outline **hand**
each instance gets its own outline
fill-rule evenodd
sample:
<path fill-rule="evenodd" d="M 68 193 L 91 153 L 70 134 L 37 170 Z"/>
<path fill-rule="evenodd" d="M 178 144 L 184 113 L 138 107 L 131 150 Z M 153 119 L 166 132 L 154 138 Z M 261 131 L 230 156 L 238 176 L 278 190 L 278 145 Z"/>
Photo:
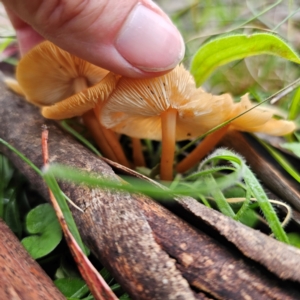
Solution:
<path fill-rule="evenodd" d="M 63 49 L 94 64 L 124 76 L 133 77 L 151 77 L 163 74 L 175 67 L 182 60 L 184 53 L 184 44 L 181 35 L 164 12 L 154 3 L 150 0 L 128 0 L 124 1 L 114 0 L 2 0 L 5 6 L 13 25 L 16 29 L 20 50 L 22 55 L 29 51 L 32 47 L 44 39 L 48 39 Z"/>

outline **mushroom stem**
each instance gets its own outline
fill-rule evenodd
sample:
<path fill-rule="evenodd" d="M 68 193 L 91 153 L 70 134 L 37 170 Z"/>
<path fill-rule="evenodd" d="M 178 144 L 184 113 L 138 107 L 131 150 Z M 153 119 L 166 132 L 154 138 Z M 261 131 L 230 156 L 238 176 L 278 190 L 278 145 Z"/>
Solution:
<path fill-rule="evenodd" d="M 179 173 L 183 173 L 187 171 L 200 161 L 200 160 L 208 154 L 208 152 L 212 150 L 218 143 L 226 133 L 227 132 L 230 125 L 228 125 L 221 128 L 205 137 L 197 147 L 185 158 L 179 163 L 178 163 L 176 167 L 176 171 Z"/>
<path fill-rule="evenodd" d="M 161 114 L 162 134 L 162 148 L 160 168 L 160 176 L 161 180 L 170 181 L 173 179 L 173 163 L 175 154 L 176 132 L 176 128 L 177 110 L 172 108 L 171 108 Z"/>
<path fill-rule="evenodd" d="M 83 77 L 78 77 L 73 80 L 73 85 L 75 93 L 78 93 L 88 88 L 88 85 L 86 79 Z"/>
<path fill-rule="evenodd" d="M 111 148 L 107 142 L 102 130 L 102 126 L 99 126 L 99 122 L 94 114 L 95 113 L 91 110 L 82 115 L 82 118 L 84 123 L 91 133 L 101 152 L 104 156 L 113 161 L 117 161 L 117 158 Z"/>
<path fill-rule="evenodd" d="M 92 110 L 90 110 L 82 115 L 83 120 L 87 128 L 88 128 L 104 156 L 114 161 L 118 161 L 117 157 L 114 152 L 112 146 L 107 141 L 106 135 L 104 131 L 107 130 L 100 123 Z M 73 84 L 75 92 L 78 93 L 87 88 L 88 88 L 87 80 L 83 77 L 79 77 L 74 79 Z"/>
<path fill-rule="evenodd" d="M 95 106 L 94 111 L 94 113 L 98 121 L 98 125 L 102 132 L 105 138 L 105 141 L 110 147 L 114 153 L 114 155 L 116 158 L 114 161 L 119 163 L 129 168 L 131 168 L 130 164 L 127 159 L 122 148 L 118 139 L 116 133 L 109 129 L 108 129 L 102 125 L 99 119 L 100 114 L 103 104 L 104 103 L 99 103 Z"/>
<path fill-rule="evenodd" d="M 135 166 L 146 166 L 144 156 L 143 154 L 141 140 L 137 138 L 131 138 L 132 142 L 133 156 L 133 161 Z"/>
<path fill-rule="evenodd" d="M 106 128 L 99 122 L 98 118 L 99 112 L 101 109 L 101 104 L 98 104 L 94 109 L 94 111 L 90 113 L 89 111 L 82 116 L 85 124 L 91 132 L 96 142 L 100 149 L 106 157 L 123 165 L 127 167 L 130 167 L 128 160 L 126 158 L 122 148 L 114 132 Z M 77 93 L 89 87 L 86 80 L 84 77 L 79 77 L 74 79 L 73 84 L 75 92 Z"/>
<path fill-rule="evenodd" d="M 111 130 L 106 128 L 102 125 L 100 125 L 100 121 L 99 124 L 101 127 L 101 129 L 105 137 L 106 141 L 113 151 L 117 159 L 115 161 L 129 168 L 131 167 L 126 157 L 118 139 L 115 133 Z"/>

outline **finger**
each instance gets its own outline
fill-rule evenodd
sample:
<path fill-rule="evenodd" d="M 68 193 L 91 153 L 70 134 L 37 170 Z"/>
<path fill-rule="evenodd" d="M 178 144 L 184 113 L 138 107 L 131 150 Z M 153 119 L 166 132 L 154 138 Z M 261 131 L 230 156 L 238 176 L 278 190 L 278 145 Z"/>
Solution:
<path fill-rule="evenodd" d="M 8 15 L 16 31 L 17 38 L 19 45 L 19 49 L 22 57 L 25 54 L 32 48 L 43 40 L 43 37 L 39 34 L 29 25 L 22 20 L 12 11 L 8 9 L 6 9 Z"/>
<path fill-rule="evenodd" d="M 56 44 L 60 47 L 90 62 L 122 75 L 134 77 L 145 77 L 156 76 L 173 68 L 179 63 L 184 54 L 184 45 L 181 35 L 166 15 L 150 0 L 130 0 L 124 1 L 110 0 L 11 0 L 3 0 L 4 4 L 24 21 L 32 26 L 40 35 Z"/>

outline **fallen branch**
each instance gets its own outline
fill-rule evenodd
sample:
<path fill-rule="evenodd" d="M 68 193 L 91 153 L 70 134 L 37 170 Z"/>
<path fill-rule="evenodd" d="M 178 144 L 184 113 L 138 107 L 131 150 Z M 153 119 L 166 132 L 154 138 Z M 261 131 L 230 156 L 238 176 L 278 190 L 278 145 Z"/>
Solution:
<path fill-rule="evenodd" d="M 23 299 L 38 300 L 42 299 L 49 300 L 63 300 L 65 298 L 54 285 L 52 281 L 42 269 L 37 262 L 32 259 L 21 244 L 17 238 L 4 222 L 0 219 L 0 266 L 1 264 L 0 273 L 0 299 L 14 299 L 19 300 Z"/>
<path fill-rule="evenodd" d="M 128 194 L 105 189 L 93 189 L 64 182 L 60 182 L 60 186 L 66 195 L 76 203 L 85 213 L 70 207 L 83 239 L 103 265 L 108 268 L 116 279 L 133 299 L 204 299 L 208 297 L 222 299 L 300 299 L 300 293 L 297 289 L 297 284 L 287 281 L 283 281 L 259 264 L 246 258 L 235 246 L 216 234 L 216 239 L 190 225 L 145 196 Z M 113 180 L 119 180 L 109 166 L 59 129 L 55 123 L 42 118 L 37 109 L 4 90 L 0 96 L 0 115 L 1 121 L 0 136 L 23 153 L 40 168 L 43 162 L 40 147 L 41 125 L 46 124 L 49 129 L 49 145 L 50 161 L 64 164 L 104 176 Z M 22 161 L 15 155 L 2 146 L 0 148 L 26 176 L 34 188 L 47 198 L 47 190 L 41 179 Z M 205 226 L 206 221 L 201 221 L 191 214 L 183 212 L 182 217 L 211 234 L 211 230 Z M 206 213 L 212 212 L 223 217 L 225 223 L 233 221 L 204 207 Z M 190 209 L 185 200 L 179 199 L 178 203 Z M 291 248 L 275 241 L 284 250 Z M 235 222 L 235 230 L 239 230 L 239 224 Z M 300 251 L 296 250 L 296 255 L 300 256 Z M 254 235 L 256 231 L 249 229 Z"/>

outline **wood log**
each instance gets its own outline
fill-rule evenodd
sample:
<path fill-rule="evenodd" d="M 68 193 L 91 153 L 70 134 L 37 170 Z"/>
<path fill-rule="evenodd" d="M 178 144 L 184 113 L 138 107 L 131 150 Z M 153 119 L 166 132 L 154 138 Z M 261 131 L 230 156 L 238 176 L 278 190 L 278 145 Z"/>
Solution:
<path fill-rule="evenodd" d="M 42 299 L 47 300 L 63 300 L 65 298 L 55 286 L 52 281 L 34 259 L 32 259 L 17 238 L 4 222 L 0 219 L 0 266 L 1 264 L 0 273 L 0 299 L 31 300 L 38 300 Z"/>
<path fill-rule="evenodd" d="M 61 189 L 85 212 L 83 213 L 71 207 L 74 217 L 84 241 L 96 256 L 130 295 L 134 299 L 300 299 L 300 293 L 296 284 L 289 280 L 283 281 L 275 274 L 268 271 L 266 267 L 246 257 L 232 244 L 217 234 L 215 239 L 210 236 L 211 232 L 202 221 L 193 220 L 193 227 L 144 195 L 123 193 L 106 189 L 97 189 L 61 182 Z M 109 166 L 61 130 L 56 123 L 42 118 L 37 109 L 5 90 L 2 85 L 0 99 L 0 115 L 1 121 L 0 136 L 23 153 L 38 166 L 42 166 L 40 143 L 41 125 L 46 124 L 49 128 L 49 152 L 51 161 L 61 163 L 104 176 L 113 180 L 119 180 Z M 43 182 L 19 157 L 2 146 L 0 148 L 25 175 L 34 188 L 47 198 L 48 196 Z M 194 227 L 197 222 L 201 225 L 206 232 Z M 186 207 L 189 208 L 186 200 L 177 202 Z M 185 219 L 189 221 L 195 217 L 188 214 Z M 222 216 L 225 221 L 234 222 Z"/>
<path fill-rule="evenodd" d="M 138 210 L 136 202 L 133 197 L 129 194 L 108 190 L 92 189 L 67 183 L 61 183 L 62 189 L 85 213 L 71 207 L 76 222 L 84 241 L 91 250 L 109 270 L 133 299 L 195 299 L 194 293 L 175 265 L 175 260 L 168 256 L 155 241 L 150 227 L 142 213 Z M 57 127 L 56 123 L 42 118 L 38 110 L 21 99 L 9 93 L 2 84 L 0 99 L 1 137 L 27 156 L 35 164 L 41 168 L 43 162 L 41 150 L 41 131 L 42 125 L 47 124 L 49 131 L 49 145 L 50 161 L 65 164 L 104 176 L 113 180 L 119 180 L 109 166 Z M 1 151 L 6 154 L 16 166 L 29 180 L 33 188 L 37 189 L 47 200 L 48 194 L 44 182 L 35 172 L 16 155 L 1 146 Z"/>

